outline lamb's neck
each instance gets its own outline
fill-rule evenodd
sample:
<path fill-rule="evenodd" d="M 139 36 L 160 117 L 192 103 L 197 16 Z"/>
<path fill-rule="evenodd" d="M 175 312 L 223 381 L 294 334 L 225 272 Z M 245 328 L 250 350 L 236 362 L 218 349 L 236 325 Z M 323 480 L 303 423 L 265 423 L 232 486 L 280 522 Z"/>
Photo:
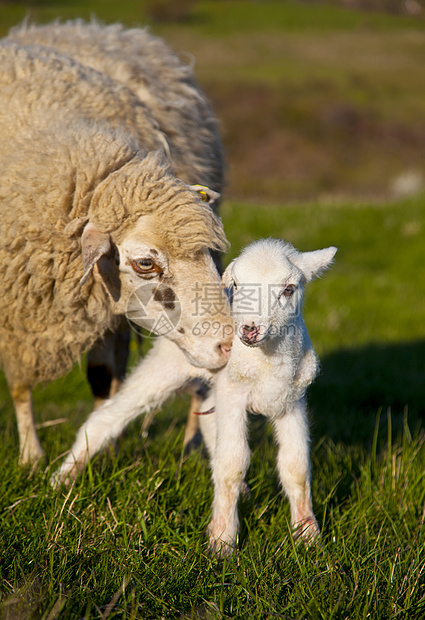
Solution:
<path fill-rule="evenodd" d="M 304 338 L 305 327 L 302 319 L 300 317 L 292 323 L 282 327 L 279 334 L 268 339 L 261 347 L 263 355 L 269 358 L 279 358 L 284 357 L 288 354 L 293 354 L 296 349 L 298 349 Z"/>
<path fill-rule="evenodd" d="M 228 365 L 228 370 L 236 379 L 251 379 L 259 373 L 270 371 L 271 368 L 275 368 L 280 366 L 289 360 L 293 356 L 284 353 L 280 348 L 276 348 L 272 342 L 268 341 L 260 346 L 252 347 L 243 344 L 239 338 L 235 338 L 232 347 L 231 355 Z"/>
<path fill-rule="evenodd" d="M 264 373 L 268 374 L 272 371 L 274 376 L 288 375 L 292 377 L 299 362 L 302 352 L 305 347 L 305 341 L 302 321 L 298 321 L 295 328 L 278 337 L 270 338 L 261 345 L 256 347 L 250 347 L 243 344 L 239 338 L 235 338 L 229 362 L 226 370 L 235 381 L 247 381 L 258 380 Z"/>

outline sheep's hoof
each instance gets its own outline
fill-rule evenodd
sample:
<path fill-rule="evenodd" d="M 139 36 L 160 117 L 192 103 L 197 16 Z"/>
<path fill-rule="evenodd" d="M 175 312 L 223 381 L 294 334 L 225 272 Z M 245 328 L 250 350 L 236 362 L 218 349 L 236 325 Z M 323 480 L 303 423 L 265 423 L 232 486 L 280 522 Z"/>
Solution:
<path fill-rule="evenodd" d="M 198 449 L 203 443 L 203 440 L 201 432 L 198 429 L 187 441 L 185 436 L 184 445 L 184 452 L 185 454 L 189 454 L 194 451 Z"/>
<path fill-rule="evenodd" d="M 250 488 L 246 482 L 244 481 L 243 481 L 240 488 L 240 495 L 241 495 L 243 499 L 247 501 L 252 499 L 252 496 Z"/>
<path fill-rule="evenodd" d="M 69 487 L 75 478 L 72 477 L 71 474 L 63 474 L 59 468 L 51 477 L 49 481 L 52 488 L 55 490 L 59 489 L 63 484 L 65 487 Z"/>
<path fill-rule="evenodd" d="M 30 466 L 32 473 L 36 471 L 41 461 L 44 457 L 44 451 L 38 443 L 30 447 L 26 445 L 20 454 L 19 461 L 19 466 Z"/>

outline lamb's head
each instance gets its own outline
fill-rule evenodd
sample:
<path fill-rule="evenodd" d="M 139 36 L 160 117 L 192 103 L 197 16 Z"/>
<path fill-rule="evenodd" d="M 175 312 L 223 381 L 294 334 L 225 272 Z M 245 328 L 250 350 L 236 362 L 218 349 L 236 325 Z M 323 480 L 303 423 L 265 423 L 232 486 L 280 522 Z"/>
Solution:
<path fill-rule="evenodd" d="M 151 155 L 142 161 L 142 166 L 137 162 L 131 162 L 107 178 L 95 191 L 89 211 L 89 220 L 82 234 L 82 248 L 84 268 L 83 284 L 87 279 L 89 287 L 91 273 L 107 292 L 113 313 L 126 315 L 131 321 L 155 334 L 164 336 L 176 342 L 194 365 L 211 369 L 218 368 L 226 363 L 230 350 L 234 329 L 227 297 L 222 290 L 220 278 L 209 250 L 225 251 L 227 243 L 221 222 L 213 212 L 209 203 L 217 198 L 218 194 L 202 186 L 189 186 L 174 176 L 167 167 Z M 106 220 L 111 217 L 111 202 L 114 210 L 113 223 Z"/>
<path fill-rule="evenodd" d="M 320 275 L 322 271 L 329 267 L 336 252 L 335 247 L 309 252 L 299 252 L 290 244 L 280 240 L 264 239 L 251 244 L 244 249 L 240 256 L 230 263 L 223 275 L 223 284 L 227 291 L 231 302 L 236 331 L 242 342 L 248 346 L 258 346 L 275 337 L 284 337 L 300 318 L 304 286 L 308 282 Z"/>

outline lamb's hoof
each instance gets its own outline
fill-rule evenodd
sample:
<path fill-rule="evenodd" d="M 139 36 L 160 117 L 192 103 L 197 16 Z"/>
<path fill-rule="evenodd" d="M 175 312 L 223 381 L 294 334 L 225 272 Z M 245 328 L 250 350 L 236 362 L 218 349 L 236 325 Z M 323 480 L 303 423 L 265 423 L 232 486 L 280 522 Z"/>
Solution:
<path fill-rule="evenodd" d="M 294 529 L 294 540 L 298 542 L 302 542 L 308 547 L 320 541 L 320 530 L 317 522 L 314 516 L 309 516 L 295 524 Z"/>
<path fill-rule="evenodd" d="M 185 436 L 184 443 L 184 453 L 189 454 L 197 449 L 203 444 L 203 440 L 201 432 L 198 429 L 193 435 L 188 438 L 188 440 Z"/>
<path fill-rule="evenodd" d="M 62 485 L 68 488 L 73 484 L 84 467 L 85 466 L 75 462 L 71 465 L 63 465 L 56 470 L 50 478 L 50 485 L 55 489 L 59 489 Z"/>
<path fill-rule="evenodd" d="M 223 521 L 221 519 L 217 521 L 212 520 L 210 523 L 208 528 L 209 540 L 208 550 L 211 555 L 219 559 L 223 559 L 230 556 L 235 552 L 237 536 L 233 536 L 226 532 Z"/>
<path fill-rule="evenodd" d="M 59 470 L 55 471 L 53 475 L 51 476 L 49 481 L 52 488 L 55 490 L 59 489 L 63 484 L 65 487 L 69 487 L 73 481 L 71 475 L 64 475 L 59 468 Z"/>
<path fill-rule="evenodd" d="M 220 539 L 216 539 L 210 538 L 208 547 L 208 551 L 210 555 L 218 559 L 223 559 L 231 557 L 235 551 L 235 545 L 232 543 L 228 543 Z"/>

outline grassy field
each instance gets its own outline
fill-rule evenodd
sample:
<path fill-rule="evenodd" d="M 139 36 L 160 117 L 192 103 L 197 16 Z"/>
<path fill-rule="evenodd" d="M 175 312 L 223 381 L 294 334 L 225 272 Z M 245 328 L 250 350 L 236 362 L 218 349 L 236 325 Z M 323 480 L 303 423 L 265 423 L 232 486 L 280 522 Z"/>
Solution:
<path fill-rule="evenodd" d="M 291 544 L 288 507 L 279 490 L 274 466 L 275 450 L 270 431 L 261 419 L 252 419 L 251 440 L 253 455 L 248 477 L 253 497 L 241 503 L 242 541 L 234 560 L 219 562 L 207 556 L 205 529 L 209 518 L 212 493 L 207 459 L 200 448 L 186 457 L 181 451 L 187 400 L 178 398 L 157 415 L 146 440 L 140 436 L 141 420 L 131 425 L 114 449 L 100 455 L 69 491 L 52 492 L 47 481 L 57 458 L 70 446 L 74 433 L 92 407 L 82 368 L 76 368 L 70 376 L 35 392 L 37 419 L 41 422 L 67 417 L 65 423 L 39 430 L 51 462 L 35 476 L 17 466 L 17 437 L 10 401 L 3 382 L 0 399 L 2 429 L 0 499 L 2 618 L 351 618 L 422 618 L 425 612 L 425 473 L 423 382 L 425 368 L 424 307 L 421 301 L 425 295 L 423 228 L 425 209 L 422 198 L 381 206 L 351 204 L 272 207 L 259 210 L 248 204 L 226 203 L 222 214 L 235 254 L 240 246 L 258 235 L 283 236 L 305 250 L 336 243 L 340 249 L 333 269 L 309 288 L 305 311 L 307 324 L 322 361 L 322 373 L 310 391 L 314 507 L 322 529 L 322 546 L 308 550 Z"/>
<path fill-rule="evenodd" d="M 322 545 L 309 549 L 292 544 L 288 506 L 279 489 L 275 468 L 275 448 L 270 430 L 261 418 L 251 418 L 252 461 L 247 478 L 252 498 L 241 501 L 241 543 L 233 559 L 222 562 L 208 556 L 205 531 L 210 515 L 212 491 L 208 462 L 201 448 L 185 456 L 181 450 L 188 399 L 171 401 L 156 417 L 146 438 L 141 437 L 141 420 L 131 424 L 117 444 L 98 456 L 70 490 L 52 491 L 47 480 L 93 405 L 81 364 L 68 376 L 35 391 L 34 400 L 40 438 L 49 458 L 35 475 L 17 466 L 17 429 L 4 378 L 0 378 L 1 475 L 0 480 L 0 614 L 1 620 L 106 619 L 328 619 L 343 620 L 400 618 L 418 620 L 425 617 L 425 433 L 424 429 L 425 321 L 425 194 L 393 200 L 390 181 L 408 170 L 423 174 L 424 100 L 423 62 L 425 47 L 424 20 L 290 2 L 195 2 L 186 22 L 153 24 L 153 31 L 165 36 L 176 48 L 197 55 L 197 72 L 221 119 L 229 162 L 228 191 L 221 213 L 232 248 L 227 261 L 246 243 L 261 236 L 284 237 L 303 251 L 333 245 L 339 248 L 334 267 L 306 291 L 305 319 L 321 363 L 321 373 L 309 392 L 312 438 L 313 502 L 322 531 Z M 60 2 L 34 1 L 29 10 L 38 20 L 96 14 L 106 21 L 122 20 L 129 25 L 144 21 L 146 4 L 123 1 Z M 27 3 L 0 3 L 0 35 L 28 12 Z"/>

